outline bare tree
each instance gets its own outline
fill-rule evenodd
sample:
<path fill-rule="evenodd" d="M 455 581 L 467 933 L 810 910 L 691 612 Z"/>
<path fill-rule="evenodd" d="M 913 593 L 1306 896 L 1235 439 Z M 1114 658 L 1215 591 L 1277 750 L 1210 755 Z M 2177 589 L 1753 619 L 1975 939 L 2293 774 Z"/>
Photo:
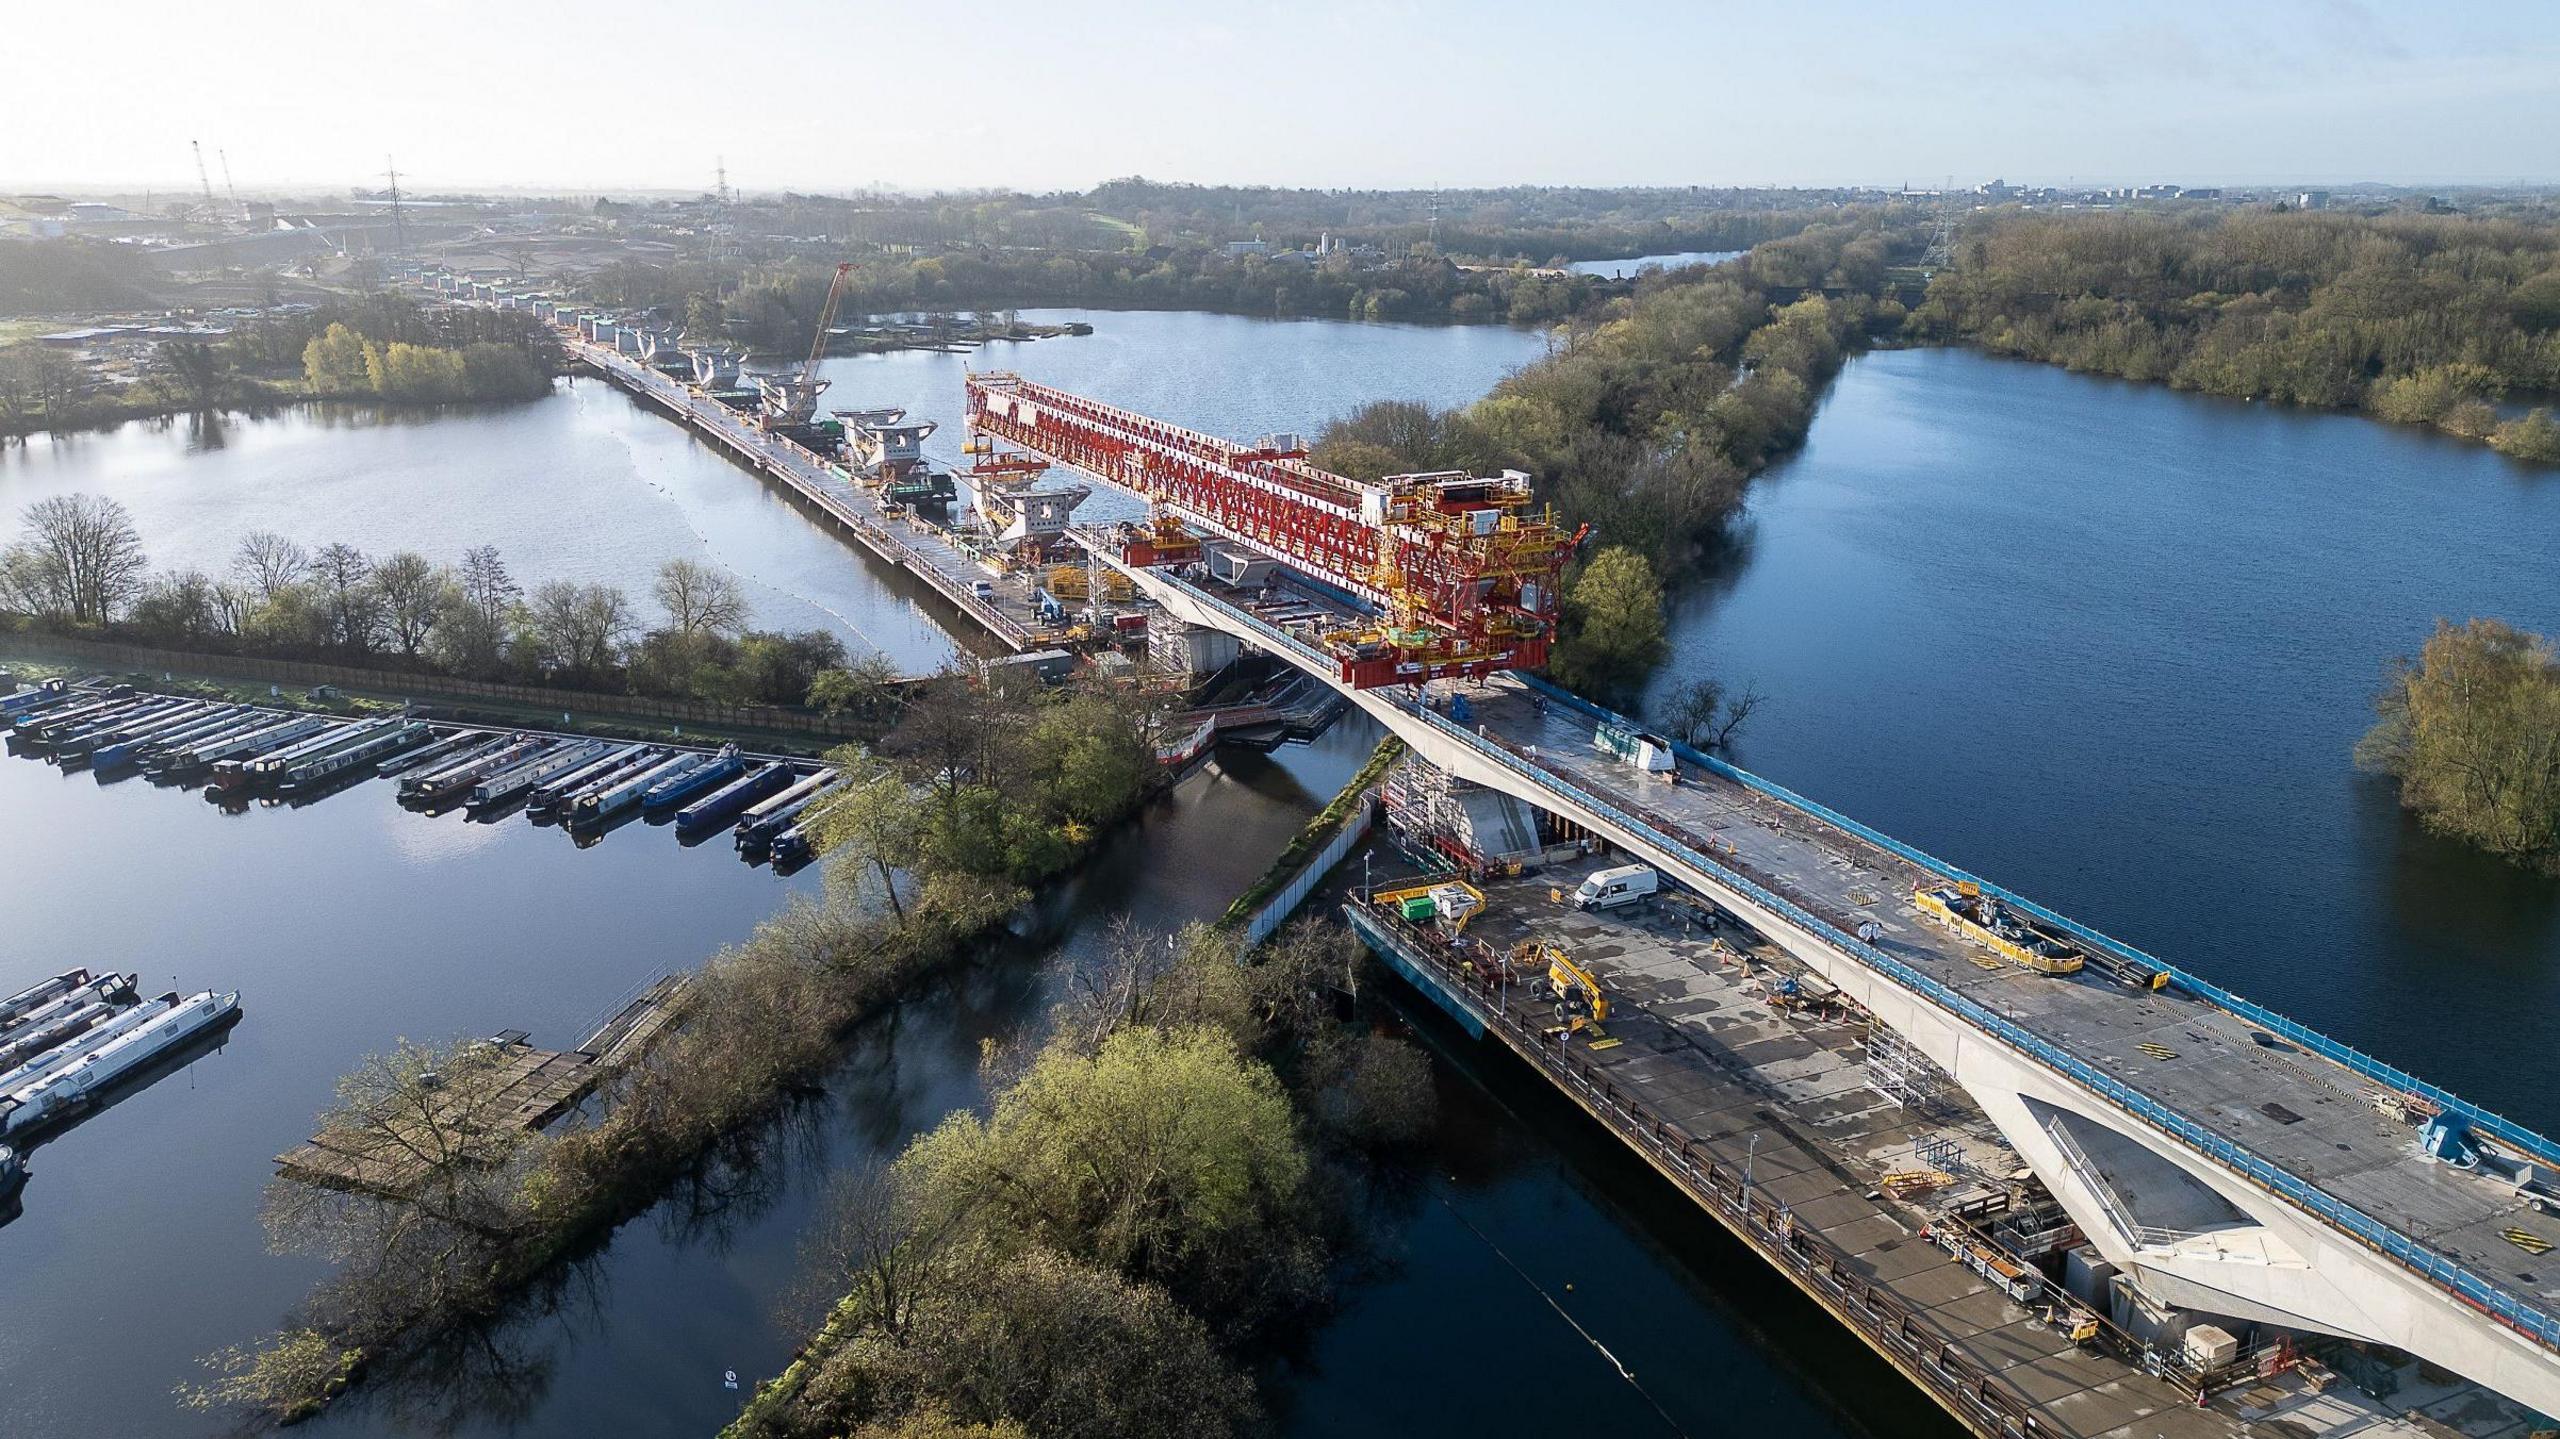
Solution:
<path fill-rule="evenodd" d="M 264 1218 L 273 1247 L 332 1260 L 339 1267 L 312 1305 L 336 1332 L 380 1335 L 412 1317 L 444 1308 L 479 1309 L 496 1299 L 505 1267 L 495 1262 L 528 1226 L 522 1182 L 547 1141 L 520 1123 L 504 1078 L 515 1056 L 488 1040 L 429 1046 L 403 1041 L 389 1053 L 370 1055 L 338 1082 L 336 1102 L 318 1118 L 319 1143 L 355 1180 L 349 1184 L 316 1184 L 284 1173 L 269 1183 Z"/>
<path fill-rule="evenodd" d="M 434 646 L 441 660 L 459 672 L 478 675 L 495 672 L 522 610 L 522 593 L 495 546 L 482 545 L 466 550 L 459 570 L 443 588 L 443 612 L 434 628 Z"/>
<path fill-rule="evenodd" d="M 523 594 L 494 544 L 468 548 L 464 554 L 459 580 L 463 596 L 493 632 L 501 632 Z"/>
<path fill-rule="evenodd" d="M 1663 710 L 1667 726 L 1683 741 L 1700 750 L 1721 750 L 1729 748 L 1745 722 L 1765 702 L 1766 696 L 1747 683 L 1739 693 L 1728 693 L 1719 681 L 1703 677 L 1684 684 L 1670 696 Z"/>
<path fill-rule="evenodd" d="M 270 603 L 282 589 L 299 582 L 309 571 L 312 557 L 301 545 L 275 532 L 257 531 L 244 537 L 237 548 L 232 564 L 233 575 L 250 586 L 258 603 Z"/>
<path fill-rule="evenodd" d="M 805 702 L 833 714 L 849 710 L 868 715 L 879 711 L 896 697 L 905 679 L 894 660 L 874 651 L 848 665 L 826 668 L 813 677 Z"/>
<path fill-rule="evenodd" d="M 247 588 L 228 582 L 215 582 L 211 588 L 212 620 L 216 633 L 236 637 L 245 632 L 255 605 L 254 595 Z"/>
<path fill-rule="evenodd" d="M 68 355 L 32 340 L 0 348 L 0 419 L 15 427 L 41 414 L 50 428 L 61 428 L 77 420 L 78 398 L 91 381 L 84 370 Z"/>
<path fill-rule="evenodd" d="M 387 558 L 374 569 L 372 584 L 379 597 L 383 628 L 405 657 L 415 659 L 423 649 L 455 586 L 452 578 L 418 553 L 403 551 Z"/>
<path fill-rule="evenodd" d="M 342 542 L 327 545 L 312 557 L 311 569 L 330 643 L 346 650 L 369 651 L 379 637 L 382 625 L 382 599 L 372 582 L 373 562 L 358 548 Z"/>
<path fill-rule="evenodd" d="M 797 1271 L 803 1278 L 782 1300 L 790 1325 L 807 1328 L 846 1299 L 864 1324 L 895 1335 L 904 1333 L 919 1301 L 933 1293 L 947 1254 L 954 1216 L 948 1206 L 927 1205 L 895 1167 L 874 1160 L 839 1176 L 830 1186 L 820 1214 L 803 1244 Z"/>
<path fill-rule="evenodd" d="M 590 676 L 602 674 L 614 668 L 620 648 L 635 627 L 629 601 L 618 588 L 598 585 L 579 585 L 562 580 L 542 584 L 534 593 L 531 608 L 534 627 L 550 660 L 561 668 Z"/>
<path fill-rule="evenodd" d="M 219 630 L 213 582 L 199 570 L 185 570 L 153 578 L 133 605 L 132 621 L 148 631 L 184 642 L 193 642 Z"/>
<path fill-rule="evenodd" d="M 734 575 L 684 557 L 668 559 L 659 570 L 654 593 L 670 617 L 671 628 L 687 641 L 712 636 L 733 637 L 745 629 L 751 614 L 740 584 Z"/>
<path fill-rule="evenodd" d="M 37 611 L 85 623 L 100 623 L 113 618 L 141 593 L 147 561 L 138 532 L 125 508 L 115 501 L 91 494 L 70 494 L 39 500 L 21 512 L 28 535 L 0 555 L 0 581 L 18 603 Z"/>

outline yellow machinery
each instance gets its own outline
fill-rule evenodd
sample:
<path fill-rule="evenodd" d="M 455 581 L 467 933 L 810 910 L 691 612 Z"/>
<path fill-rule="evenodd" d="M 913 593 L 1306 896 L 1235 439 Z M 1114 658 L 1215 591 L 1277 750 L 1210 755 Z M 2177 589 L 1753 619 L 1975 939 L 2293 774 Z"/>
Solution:
<path fill-rule="evenodd" d="M 1919 886 L 1912 895 L 1915 906 L 2015 962 L 2037 972 L 2057 975 L 2074 973 L 2082 969 L 2086 958 L 2076 945 L 2016 915 L 1994 898 L 1984 895 L 1976 882 L 1964 881 L 1952 886 Z"/>
<path fill-rule="evenodd" d="M 1060 565 L 1051 568 L 1046 575 L 1045 586 L 1053 596 L 1062 601 L 1083 601 L 1090 598 L 1088 570 L 1078 565 Z M 1106 599 L 1124 604 L 1134 597 L 1134 583 L 1119 571 L 1105 569 L 1103 579 L 1103 588 Z"/>
<path fill-rule="evenodd" d="M 1546 1031 L 1551 1035 L 1589 1032 L 1596 1038 L 1606 1037 L 1602 1027 L 1612 1009 L 1607 994 L 1595 976 L 1572 960 L 1563 949 L 1551 942 L 1531 940 L 1516 947 L 1510 956 L 1514 972 L 1533 973 L 1543 963 L 1548 987 L 1557 1005 L 1560 1023 Z"/>
<path fill-rule="evenodd" d="M 1486 906 L 1486 896 L 1475 886 L 1461 879 L 1449 878 L 1374 892 L 1371 897 L 1373 903 L 1389 909 L 1408 923 L 1423 924 L 1438 920 L 1453 941 L 1462 934 L 1469 920 Z"/>
<path fill-rule="evenodd" d="M 1880 1182 L 1880 1187 L 1895 1198 L 1902 1199 L 1948 1186 L 1954 1182 L 1952 1176 L 1941 1170 L 1932 1167 L 1886 1173 Z"/>

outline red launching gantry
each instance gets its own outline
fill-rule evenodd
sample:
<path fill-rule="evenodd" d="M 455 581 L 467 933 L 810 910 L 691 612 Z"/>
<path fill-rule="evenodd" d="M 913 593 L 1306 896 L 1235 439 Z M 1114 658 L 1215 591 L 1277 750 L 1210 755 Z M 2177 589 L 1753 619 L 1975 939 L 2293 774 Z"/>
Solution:
<path fill-rule="evenodd" d="M 1362 689 L 1539 667 L 1554 634 L 1560 572 L 1588 531 L 1562 532 L 1544 507 L 1533 507 L 1527 476 L 1512 470 L 1492 479 L 1453 472 L 1391 476 L 1370 484 L 1312 467 L 1295 437 L 1275 436 L 1248 448 L 1000 372 L 968 376 L 966 417 L 972 430 L 1140 495 L 1156 505 L 1160 519 L 1123 553 L 1124 562 L 1142 566 L 1195 560 L 1200 550 L 1164 517 L 1244 543 L 1377 606 L 1381 614 L 1363 627 L 1324 635 L 1345 683 Z"/>

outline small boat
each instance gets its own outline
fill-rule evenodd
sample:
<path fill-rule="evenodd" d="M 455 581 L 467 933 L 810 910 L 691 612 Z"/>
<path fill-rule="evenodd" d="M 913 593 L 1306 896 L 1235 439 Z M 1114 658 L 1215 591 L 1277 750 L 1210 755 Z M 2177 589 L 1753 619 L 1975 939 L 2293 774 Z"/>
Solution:
<path fill-rule="evenodd" d="M 16 1020 L 79 989 L 91 980 L 91 971 L 84 967 L 78 967 L 41 982 L 0 1002 L 0 1025 Z"/>
<path fill-rule="evenodd" d="M 698 834 L 725 823 L 746 807 L 787 787 L 795 777 L 795 772 L 786 764 L 771 763 L 740 776 L 711 793 L 688 804 L 677 813 L 676 825 L 680 835 Z"/>
<path fill-rule="evenodd" d="M 466 804 L 474 809 L 487 809 L 505 805 L 544 781 L 579 768 L 607 749 L 603 741 L 568 741 L 482 778 L 467 795 Z"/>
<path fill-rule="evenodd" d="M 662 752 L 654 746 L 623 745 L 547 779 L 534 787 L 527 800 L 527 813 L 537 816 L 548 815 L 581 790 L 629 771 L 631 767 L 652 762 Z"/>
<path fill-rule="evenodd" d="M 742 852 L 761 853 L 800 810 L 836 780 L 838 772 L 828 767 L 798 780 L 777 793 L 753 805 L 740 819 L 735 831 L 737 848 Z"/>
<path fill-rule="evenodd" d="M 396 776 L 428 765 L 490 738 L 487 731 L 463 730 L 448 734 L 424 747 L 378 765 L 375 771 L 379 777 Z"/>
<path fill-rule="evenodd" d="M 650 786 L 642 795 L 643 811 L 656 812 L 678 807 L 743 773 L 747 764 L 735 745 L 725 746 L 712 756 L 681 772 Z"/>
<path fill-rule="evenodd" d="M 573 826 L 590 827 L 598 825 L 640 802 L 650 788 L 688 772 L 705 762 L 707 757 L 695 752 L 676 755 L 601 789 L 592 788 L 578 795 L 566 808 L 567 821 Z"/>
<path fill-rule="evenodd" d="M 113 1084 L 188 1041 L 234 1019 L 238 1012 L 238 994 L 206 991 L 182 999 L 174 993 L 162 996 L 150 1017 L 34 1081 L 0 1095 L 0 1136 L 25 1133 L 66 1119 L 91 1104 Z"/>

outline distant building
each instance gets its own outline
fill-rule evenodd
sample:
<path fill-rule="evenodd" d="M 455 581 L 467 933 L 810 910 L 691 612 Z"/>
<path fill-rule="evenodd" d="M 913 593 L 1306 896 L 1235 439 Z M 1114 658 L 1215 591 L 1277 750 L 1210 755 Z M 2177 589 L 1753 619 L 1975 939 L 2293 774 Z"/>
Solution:
<path fill-rule="evenodd" d="M 2299 192 L 2296 201 L 2296 208 L 2302 210 L 2325 210 L 2330 204 L 2330 192 L 2321 190 Z"/>
<path fill-rule="evenodd" d="M 1268 243 L 1260 239 L 1228 242 L 1226 249 L 1229 258 L 1241 258 L 1249 256 L 1268 256 L 1271 251 Z"/>
<path fill-rule="evenodd" d="M 27 200 L 13 202 L 0 199 L 0 234 L 34 238 L 58 238 L 67 233 L 68 221 L 59 211 L 59 202 L 33 197 Z"/>

